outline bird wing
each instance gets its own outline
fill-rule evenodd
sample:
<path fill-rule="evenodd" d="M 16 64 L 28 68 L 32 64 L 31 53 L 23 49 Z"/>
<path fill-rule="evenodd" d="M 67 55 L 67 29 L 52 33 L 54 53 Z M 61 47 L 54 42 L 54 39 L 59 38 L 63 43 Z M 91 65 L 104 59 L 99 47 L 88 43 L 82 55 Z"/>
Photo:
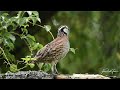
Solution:
<path fill-rule="evenodd" d="M 45 57 L 50 51 L 50 47 L 49 49 L 50 45 L 48 42 L 48 44 L 43 47 L 43 48 L 39 50 L 35 56 L 36 58 L 40 58 L 41 59 Z"/>
<path fill-rule="evenodd" d="M 57 50 L 55 49 L 60 50 L 58 49 L 56 48 L 58 48 L 60 47 L 57 47 L 62 45 L 62 41 L 60 40 L 58 39 L 60 38 L 57 38 L 55 39 L 51 42 L 46 45 L 41 49 L 38 51 L 35 57 L 39 59 L 42 59 L 46 57 L 46 56 L 50 56 L 55 53 L 55 52 Z M 58 44 L 59 44 L 60 45 L 58 45 Z"/>

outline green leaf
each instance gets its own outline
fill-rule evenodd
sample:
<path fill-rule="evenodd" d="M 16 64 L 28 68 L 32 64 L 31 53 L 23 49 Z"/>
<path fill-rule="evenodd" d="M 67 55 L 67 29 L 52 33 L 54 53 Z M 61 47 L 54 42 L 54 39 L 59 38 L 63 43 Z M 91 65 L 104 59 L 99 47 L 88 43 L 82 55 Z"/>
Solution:
<path fill-rule="evenodd" d="M 10 42 L 7 44 L 10 48 L 10 50 L 13 50 L 14 46 L 14 44 Z"/>
<path fill-rule="evenodd" d="M 7 24 L 4 20 L 2 23 L 1 21 L 2 28 L 7 29 Z"/>
<path fill-rule="evenodd" d="M 32 69 L 35 65 L 35 64 L 30 63 L 28 64 Z"/>
<path fill-rule="evenodd" d="M 27 58 L 21 58 L 21 59 L 26 61 L 24 62 L 27 62 L 31 60 L 32 59 L 25 57 Z"/>
<path fill-rule="evenodd" d="M 44 25 L 44 27 L 48 33 L 51 29 L 51 26 L 49 25 Z"/>
<path fill-rule="evenodd" d="M 40 23 L 41 21 L 39 17 L 31 16 L 29 17 L 28 17 L 27 21 L 32 20 L 33 24 L 34 26 L 38 20 Z"/>
<path fill-rule="evenodd" d="M 26 36 L 25 35 L 21 34 L 20 38 L 22 39 L 26 39 Z"/>
<path fill-rule="evenodd" d="M 21 28 L 22 32 L 26 34 L 28 34 L 28 30 L 25 28 Z"/>
<path fill-rule="evenodd" d="M 2 16 L 6 16 L 5 17 L 9 15 L 8 13 L 3 13 Z"/>
<path fill-rule="evenodd" d="M 37 18 L 35 17 L 31 17 L 32 21 L 33 21 L 33 25 L 35 25 L 37 21 Z"/>
<path fill-rule="evenodd" d="M 30 17 L 32 15 L 32 11 L 26 11 L 29 15 Z"/>
<path fill-rule="evenodd" d="M 6 32 L 4 33 L 4 37 L 6 40 L 10 40 L 9 39 L 13 42 L 15 42 L 16 39 L 15 36 L 8 32 Z"/>
<path fill-rule="evenodd" d="M 0 57 L 2 55 L 2 51 L 0 49 Z"/>
<path fill-rule="evenodd" d="M 51 64 L 46 63 L 42 66 L 42 71 L 43 69 L 46 73 L 47 72 L 51 70 Z"/>
<path fill-rule="evenodd" d="M 34 41 L 35 41 L 35 37 L 29 34 L 27 36 L 28 38 L 33 40 Z"/>
<path fill-rule="evenodd" d="M 4 45 L 10 47 L 10 49 L 13 49 L 14 48 L 14 44 L 12 43 L 14 43 L 16 39 L 15 36 L 8 32 L 3 32 L 3 38 L 4 36 L 3 41 Z"/>
<path fill-rule="evenodd" d="M 9 37 L 12 41 L 13 42 L 15 42 L 16 39 L 14 35 L 10 34 Z"/>
<path fill-rule="evenodd" d="M 32 48 L 31 46 L 32 50 L 36 50 L 37 49 L 38 50 L 42 48 L 44 46 L 42 44 L 36 43 Z"/>
<path fill-rule="evenodd" d="M 27 18 L 26 19 L 26 23 L 28 23 L 31 18 L 29 17 Z"/>
<path fill-rule="evenodd" d="M 70 48 L 70 52 L 71 50 L 75 55 L 75 49 L 74 48 Z"/>
<path fill-rule="evenodd" d="M 20 18 L 22 11 L 19 11 L 17 14 L 16 18 Z"/>
<path fill-rule="evenodd" d="M 29 26 L 30 25 L 26 24 L 21 26 L 23 26 L 21 29 L 23 33 L 28 34 L 27 26 L 28 28 Z"/>
<path fill-rule="evenodd" d="M 56 19 L 53 19 L 52 21 L 54 26 L 58 26 L 59 24 Z"/>
<path fill-rule="evenodd" d="M 41 71 L 43 65 L 45 64 L 43 63 L 37 63 L 37 65 Z"/>
<path fill-rule="evenodd" d="M 3 41 L 3 40 L 0 36 L 0 45 Z"/>
<path fill-rule="evenodd" d="M 19 19 L 14 18 L 16 17 L 11 17 L 10 20 L 11 22 L 15 21 L 15 22 Z"/>
<path fill-rule="evenodd" d="M 38 17 L 37 16 L 37 20 L 41 23 L 41 19 Z"/>
<path fill-rule="evenodd" d="M 40 49 L 44 47 L 42 44 L 39 44 L 39 48 L 37 49 Z"/>
<path fill-rule="evenodd" d="M 17 69 L 17 65 L 13 64 L 11 64 L 10 67 L 10 71 L 13 72 L 18 72 L 20 70 Z"/>
<path fill-rule="evenodd" d="M 21 25 L 25 28 L 29 27 L 29 24 Z"/>
<path fill-rule="evenodd" d="M 39 46 L 39 43 L 36 43 L 32 48 L 32 50 L 36 50 Z"/>
<path fill-rule="evenodd" d="M 27 56 L 24 58 L 22 58 L 20 59 L 25 60 L 26 64 L 27 63 L 32 60 L 36 60 L 36 58 L 31 58 L 31 56 Z"/>
<path fill-rule="evenodd" d="M 39 13 L 36 11 L 32 11 L 33 14 L 37 17 L 39 17 Z"/>
<path fill-rule="evenodd" d="M 13 50 L 14 46 L 14 44 L 9 40 L 11 39 L 5 39 L 5 37 L 3 42 L 6 47 L 9 47 L 10 50 Z"/>
<path fill-rule="evenodd" d="M 14 55 L 10 53 L 8 49 L 5 49 L 4 51 L 9 61 L 15 61 L 16 60 Z M 4 56 L 4 58 L 5 58 L 5 57 Z"/>
<path fill-rule="evenodd" d="M 27 17 L 22 17 L 24 18 L 19 18 L 18 20 L 18 24 L 21 26 L 25 24 L 26 22 Z"/>
<path fill-rule="evenodd" d="M 28 48 L 33 49 L 31 48 L 35 46 L 33 45 L 37 44 L 35 43 L 35 39 L 34 36 L 33 36 L 29 34 L 26 36 L 26 39 L 30 47 Z"/>

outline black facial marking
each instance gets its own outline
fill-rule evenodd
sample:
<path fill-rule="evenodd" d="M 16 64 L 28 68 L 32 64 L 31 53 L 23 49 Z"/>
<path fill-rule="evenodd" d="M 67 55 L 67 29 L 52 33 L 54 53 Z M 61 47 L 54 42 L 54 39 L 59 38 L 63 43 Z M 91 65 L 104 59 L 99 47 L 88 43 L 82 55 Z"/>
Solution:
<path fill-rule="evenodd" d="M 64 31 L 64 29 L 68 29 L 68 27 L 64 25 L 63 25 L 58 28 L 58 32 L 57 36 L 60 36 L 61 37 L 65 35 L 67 36 L 68 34 L 68 32 Z"/>
<path fill-rule="evenodd" d="M 61 32 L 62 32 L 67 35 L 67 34 L 68 33 L 64 32 L 64 28 L 65 28 L 67 27 L 63 27 L 61 30 Z"/>

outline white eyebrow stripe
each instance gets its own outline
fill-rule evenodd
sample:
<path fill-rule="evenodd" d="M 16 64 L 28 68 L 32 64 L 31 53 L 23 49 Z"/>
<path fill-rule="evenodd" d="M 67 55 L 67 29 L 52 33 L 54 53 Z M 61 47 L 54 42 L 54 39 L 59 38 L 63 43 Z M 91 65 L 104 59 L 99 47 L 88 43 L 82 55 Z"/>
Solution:
<path fill-rule="evenodd" d="M 61 25 L 58 30 L 62 30 L 61 29 L 66 27 L 67 28 L 69 27 L 65 25 Z"/>

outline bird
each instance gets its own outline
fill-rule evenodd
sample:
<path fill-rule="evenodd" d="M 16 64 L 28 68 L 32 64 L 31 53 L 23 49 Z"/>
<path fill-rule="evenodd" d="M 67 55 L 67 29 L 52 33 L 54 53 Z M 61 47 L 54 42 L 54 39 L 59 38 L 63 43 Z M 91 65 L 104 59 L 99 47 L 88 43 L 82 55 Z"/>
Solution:
<path fill-rule="evenodd" d="M 37 52 L 35 56 L 36 60 L 33 60 L 32 63 L 40 63 L 38 62 L 45 63 L 51 63 L 52 67 L 51 65 L 51 70 L 52 74 L 58 74 L 57 68 L 56 67 L 57 63 L 65 57 L 69 51 L 70 47 L 69 36 L 69 29 L 67 25 L 61 25 L 58 29 L 57 37 L 52 41 L 44 46 L 44 47 Z"/>

